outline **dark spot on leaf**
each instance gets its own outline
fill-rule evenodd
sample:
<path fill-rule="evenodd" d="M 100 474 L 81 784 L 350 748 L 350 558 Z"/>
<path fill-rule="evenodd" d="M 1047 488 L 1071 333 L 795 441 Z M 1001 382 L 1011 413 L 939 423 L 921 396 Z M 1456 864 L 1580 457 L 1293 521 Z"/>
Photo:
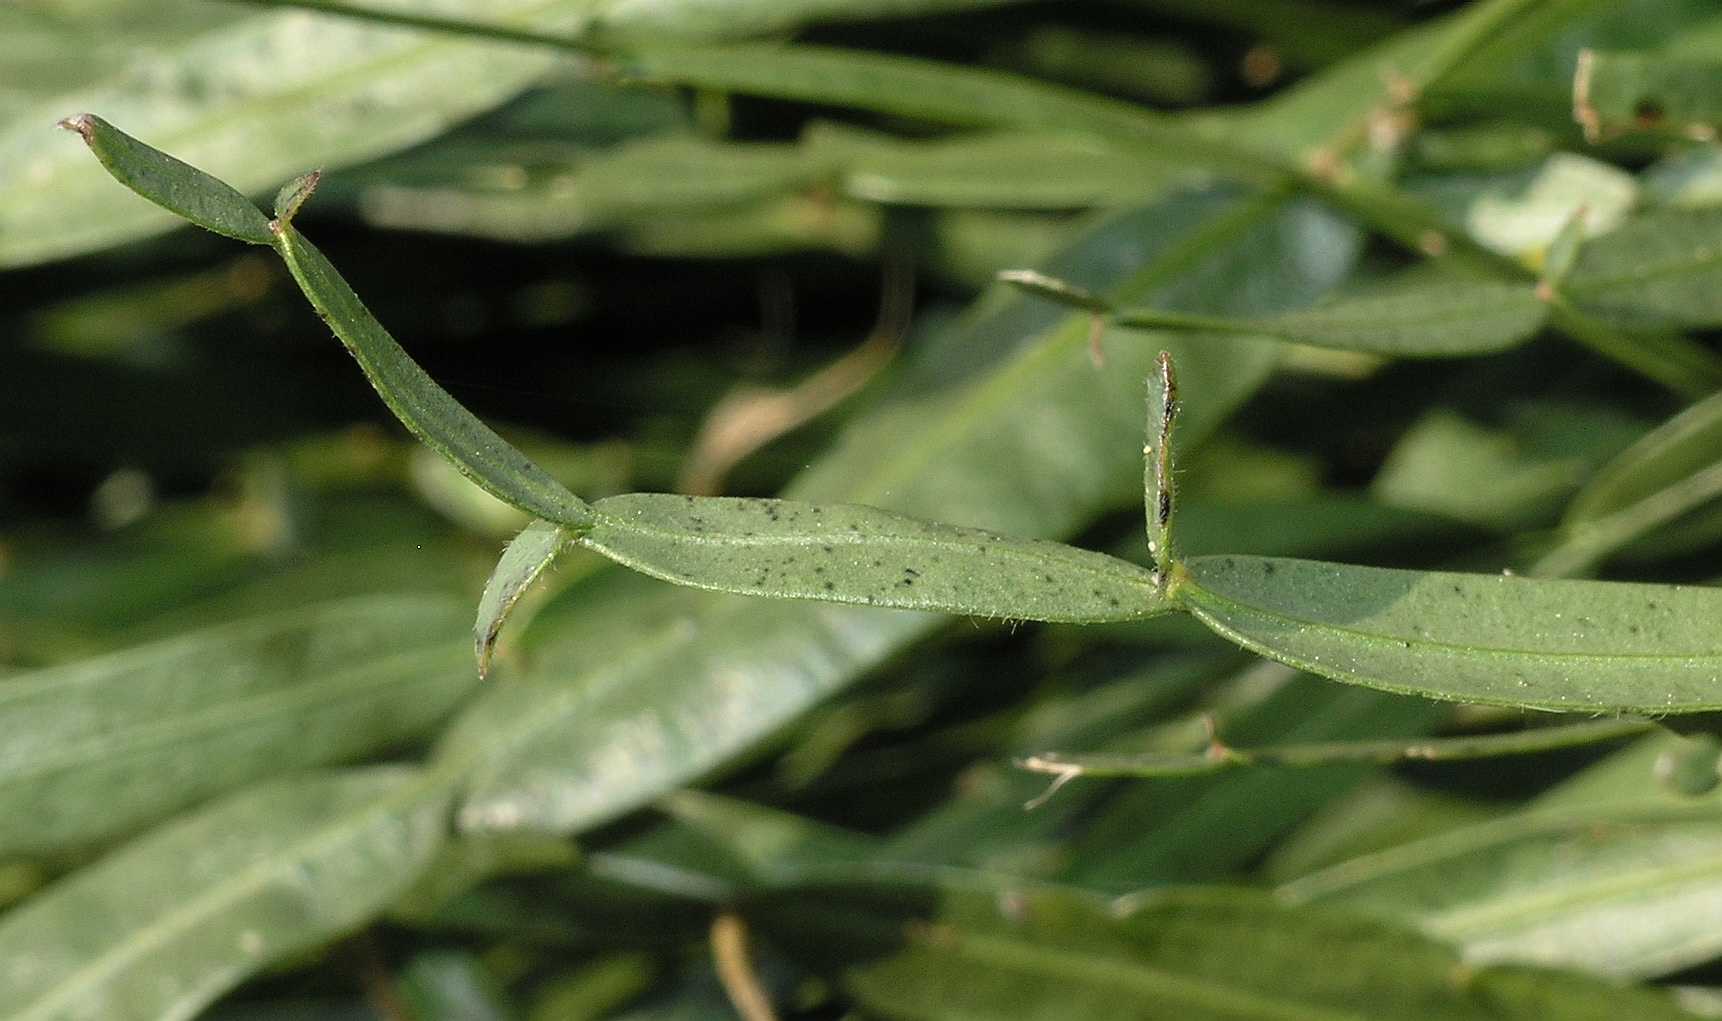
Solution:
<path fill-rule="evenodd" d="M 1665 112 L 1661 102 L 1652 97 L 1643 97 L 1636 102 L 1633 108 L 1635 125 L 1641 129 L 1653 128 L 1661 122 L 1665 116 Z"/>
<path fill-rule="evenodd" d="M 824 589 L 827 591 L 832 591 L 835 587 L 834 583 L 830 581 L 826 581 L 824 584 Z"/>

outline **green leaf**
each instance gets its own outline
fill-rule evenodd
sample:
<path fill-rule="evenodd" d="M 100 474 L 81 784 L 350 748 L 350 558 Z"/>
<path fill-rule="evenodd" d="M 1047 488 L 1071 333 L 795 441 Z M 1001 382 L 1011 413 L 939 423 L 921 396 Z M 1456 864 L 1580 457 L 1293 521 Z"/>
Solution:
<path fill-rule="evenodd" d="M 212 7 L 193 14 L 123 6 L 86 28 L 77 61 L 106 65 L 90 82 L 11 110 L 0 133 L 0 266 L 23 265 L 61 258 L 160 233 L 177 225 L 174 218 L 116 191 L 82 155 L 46 128 L 72 111 L 93 110 L 172 151 L 186 162 L 215 169 L 241 193 L 263 195 L 308 166 L 343 167 L 416 144 L 515 95 L 558 63 L 557 54 L 335 20 L 298 11 L 251 13 L 236 17 Z M 582 4 L 567 0 L 505 0 L 498 4 L 466 0 L 446 10 L 483 11 L 505 22 L 528 16 L 546 31 L 568 25 Z M 91 45 L 90 35 L 148 39 L 152 29 L 137 22 L 166 19 L 185 26 L 156 45 L 128 46 L 104 61 L 105 45 Z"/>
<path fill-rule="evenodd" d="M 844 0 L 675 0 L 659 3 L 640 3 L 635 0 L 584 0 L 577 9 L 579 14 L 557 38 L 580 47 L 637 39 L 715 41 L 782 34 L 810 24 L 885 19 L 904 19 L 1006 5 L 1022 0 L 881 0 L 859 7 Z M 382 22 L 431 28 L 446 27 L 447 11 L 422 16 L 379 0 L 243 0 L 264 6 L 293 7 L 343 14 Z M 458 31 L 505 40 L 520 35 L 509 19 L 496 17 L 482 6 L 470 9 L 471 20 L 458 22 Z"/>
<path fill-rule="evenodd" d="M 318 170 L 304 174 L 290 181 L 279 190 L 274 205 L 276 224 L 290 224 L 303 206 L 316 191 L 322 176 L 322 171 Z"/>
<path fill-rule="evenodd" d="M 381 397 L 407 428 L 492 495 L 539 517 L 580 529 L 590 523 L 591 508 L 454 400 L 423 371 L 377 321 L 328 260 L 288 222 L 265 222 L 265 232 L 311 303 L 356 358 Z M 201 196 L 195 201 L 210 204 L 220 201 L 226 185 L 127 136 L 100 119 L 86 116 L 78 128 L 94 148 L 107 154 L 103 164 L 123 183 L 144 182 L 157 193 L 172 189 L 176 209 L 188 205 L 184 195 Z M 289 187 L 288 203 L 304 200 L 304 178 Z"/>
<path fill-rule="evenodd" d="M 1532 810 L 1353 859 L 1287 884 L 1280 892 L 1290 902 L 1335 905 L 1413 923 L 1432 936 L 1463 947 L 1467 958 L 1486 962 L 1509 961 L 1589 971 L 1618 979 L 1655 977 L 1708 962 L 1722 951 L 1722 940 L 1713 924 L 1717 899 L 1722 896 L 1722 872 L 1712 851 L 1722 833 L 1713 805 L 1693 807 L 1645 804 L 1561 811 Z"/>
<path fill-rule="evenodd" d="M 1566 229 L 1575 225 L 1582 239 L 1602 236 L 1625 221 L 1638 201 L 1639 185 L 1633 175 L 1609 163 L 1568 152 L 1556 152 L 1536 165 L 1497 173 L 1422 175 L 1407 179 L 1405 189 L 1439 209 L 1447 220 L 1493 250 L 1531 263 L 1540 259 Z"/>
<path fill-rule="evenodd" d="M 974 1019 L 1240 1019 L 1407 1017 L 1434 1019 L 1531 1018 L 1676 1018 L 1687 1016 L 1660 992 L 1620 988 L 1584 977 L 1519 970 L 1462 969 L 1456 953 L 1432 940 L 1350 912 L 1285 907 L 1263 892 L 1224 889 L 1160 889 L 1111 901 L 1078 891 L 953 872 L 912 873 L 899 867 L 878 877 L 808 883 L 755 899 L 743 909 L 775 945 L 831 976 L 870 1013 L 893 1017 L 959 1016 Z"/>
<path fill-rule="evenodd" d="M 420 440 L 444 456 L 476 484 L 499 499 L 546 520 L 578 529 L 591 525 L 592 507 L 569 491 L 450 396 L 419 367 L 369 311 L 329 261 L 291 225 L 281 225 L 276 247 L 302 291 L 360 364 L 376 390 L 397 417 Z"/>
<path fill-rule="evenodd" d="M 275 240 L 267 218 L 251 201 L 230 186 L 200 170 L 137 141 L 93 114 L 83 113 L 64 119 L 59 125 L 80 135 L 105 168 L 121 183 L 156 204 L 212 232 L 254 244 L 270 245 Z"/>
<path fill-rule="evenodd" d="M 495 645 L 503 625 L 521 597 L 573 538 L 569 530 L 542 520 L 533 520 L 509 543 L 485 586 L 479 602 L 474 631 L 474 648 L 480 678 L 487 675 Z"/>
<path fill-rule="evenodd" d="M 280 771 L 351 760 L 421 734 L 440 719 L 472 688 L 474 679 L 460 643 L 448 640 L 463 616 L 457 602 L 440 597 L 386 596 L 336 602 L 209 630 L 7 679 L 0 697 L 0 731 L 8 735 L 0 754 L 0 857 L 83 848 L 127 833 L 188 805 Z"/>
<path fill-rule="evenodd" d="M 1097 315 L 1110 314 L 1113 310 L 1111 303 L 1087 289 L 1067 281 L 1032 270 L 1005 270 L 997 274 L 997 280 L 1029 294 L 1048 299 L 1069 307 L 1088 311 Z"/>
<path fill-rule="evenodd" d="M 1530 754 L 1616 740 L 1649 732 L 1657 726 L 1646 720 L 1627 719 L 1531 728 L 1503 733 L 1433 738 L 1373 740 L 1235 747 L 1216 742 L 1204 751 L 1193 753 L 1128 754 L 1044 752 L 1020 761 L 1022 768 L 1063 778 L 1145 778 L 1190 776 L 1248 767 L 1284 767 L 1305 768 L 1355 762 L 1385 765 L 1405 762 L 1450 761 Z"/>
<path fill-rule="evenodd" d="M 1661 209 L 1630 219 L 1613 231 L 1583 245 L 1561 291 L 1579 309 L 1625 328 L 1650 330 L 1706 328 L 1722 325 L 1722 253 L 1715 241 L 1722 228 L 1722 209 Z"/>
<path fill-rule="evenodd" d="M 1574 712 L 1686 713 L 1722 708 L 1722 635 L 1712 623 L 1722 615 L 1722 588 L 1538 579 L 1509 576 L 1408 571 L 1275 558 L 1227 556 L 1198 558 L 1188 564 L 1188 577 L 1174 582 L 1176 596 L 1211 629 L 1257 653 L 1337 681 L 1440 699 Z"/>
<path fill-rule="evenodd" d="M 673 136 L 647 139 L 618 146 L 584 163 L 575 174 L 573 191 L 578 203 L 591 211 L 590 218 L 599 223 L 613 222 L 648 212 L 671 212 L 697 208 L 739 204 L 795 192 L 831 175 L 829 166 L 813 152 L 797 145 L 760 143 L 740 144 Z"/>
<path fill-rule="evenodd" d="M 410 1007 L 415 1021 L 511 1021 L 514 1017 L 497 976 L 472 952 L 439 948 L 414 955 L 400 973 L 400 991 L 402 998 Z"/>
<path fill-rule="evenodd" d="M 1681 134 L 1702 140 L 1714 140 L 1716 127 L 1722 120 L 1722 62 L 1684 57 L 1666 53 L 1586 51 L 1581 52 L 1574 81 L 1574 117 L 1584 129 L 1587 139 L 1593 143 L 1638 130 Z"/>
<path fill-rule="evenodd" d="M 251 974 L 343 935 L 381 911 L 422 869 L 443 839 L 448 790 L 413 770 L 387 767 L 361 771 L 311 774 L 256 787 L 152 832 L 36 895 L 0 919 L 0 997 L 12 1021 L 58 1021 L 76 1018 L 128 1021 L 187 1018 Z"/>
<path fill-rule="evenodd" d="M 1716 394 L 1693 405 L 1647 434 L 1598 471 L 1569 504 L 1564 521 L 1569 525 L 1593 521 L 1622 511 L 1722 461 L 1722 394 Z"/>
<path fill-rule="evenodd" d="M 1557 514 L 1563 501 L 1578 488 L 1587 475 L 1627 446 L 1641 433 L 1642 424 L 1617 410 L 1588 404 L 1525 403 L 1495 410 L 1496 423 L 1485 425 L 1441 405 L 1418 418 L 1392 448 L 1371 485 L 1371 493 L 1382 502 L 1399 507 L 1437 513 L 1502 533 L 1541 525 Z"/>
<path fill-rule="evenodd" d="M 854 198 L 887 204 L 1012 209 L 1071 209 L 1143 200 L 1164 189 L 1176 178 L 1191 176 L 1170 163 L 1162 165 L 1095 137 L 1056 132 L 996 131 L 914 141 L 883 138 L 829 125 L 817 125 L 805 134 L 802 144 L 837 165 L 840 190 Z"/>
<path fill-rule="evenodd" d="M 1093 622 L 1137 619 L 1165 611 L 1153 572 L 1116 558 L 1064 545 L 924 521 L 869 507 L 796 501 L 685 496 L 669 494 L 627 494 L 598 501 L 594 525 L 580 543 L 628 567 L 678 584 L 739 594 L 797 598 L 1018 620 Z"/>
<path fill-rule="evenodd" d="M 937 625 L 937 618 L 826 605 L 723 598 L 613 577 L 603 584 L 589 583 L 536 620 L 534 659 L 543 666 L 532 683 L 498 686 L 457 721 L 441 753 L 468 759 L 473 776 L 461 810 L 461 825 L 475 829 L 528 827 L 567 831 L 595 825 L 729 761 L 803 711 Z M 809 500 L 863 503 L 1034 538 L 1070 535 L 1103 509 L 1139 501 L 1141 388 L 1152 359 L 1140 344 L 1114 352 L 1105 372 L 1088 362 L 1086 316 L 1074 317 L 1006 293 L 987 298 L 964 322 L 918 349 L 898 378 L 898 388 L 844 432 L 833 451 L 800 477 L 788 495 Z M 1348 266 L 1351 235 L 1307 206 L 1207 190 L 1189 193 L 1110 219 L 1046 267 L 1051 273 L 1129 301 L 1154 296 L 1179 307 L 1249 309 L 1310 300 Z M 1169 337 L 1192 401 L 1182 435 L 1195 443 L 1264 378 L 1275 354 L 1271 344 Z"/>
<path fill-rule="evenodd" d="M 1123 308 L 1111 318 L 1120 327 L 1181 329 L 1274 337 L 1282 340 L 1321 347 L 1411 358 L 1458 357 L 1491 353 L 1513 347 L 1537 333 L 1547 317 L 1547 306 L 1535 296 L 1532 284 L 1450 280 L 1420 280 L 1412 284 L 1386 288 L 1383 292 L 1338 299 L 1309 309 L 1247 319 L 1187 315 L 1148 308 Z"/>
<path fill-rule="evenodd" d="M 1722 398 L 1721 394 L 1699 402 L 1648 434 L 1602 468 L 1569 505 L 1561 526 L 1559 543 L 1536 562 L 1534 573 L 1557 576 L 1580 573 L 1641 538 L 1722 497 Z M 1699 521 L 1698 539 L 1703 542 L 1708 533 Z"/>
<path fill-rule="evenodd" d="M 1090 133 L 1127 148 L 1179 154 L 1181 162 L 1221 170 L 1233 179 L 1268 185 L 1283 180 L 1287 171 L 1270 156 L 1259 154 L 1133 104 L 1011 74 L 883 54 L 797 44 L 747 43 L 699 47 L 650 45 L 615 57 L 619 73 L 632 78 L 868 110 L 957 126 L 995 128 L 1021 128 Z"/>
<path fill-rule="evenodd" d="M 880 0 L 859 6 L 844 0 L 721 0 L 675 0 L 671 2 L 642 4 L 632 0 L 600 0 L 586 5 L 591 12 L 579 33 L 584 36 L 653 39 L 669 38 L 732 39 L 779 34 L 811 23 L 903 19 L 1003 6 L 1022 0 Z"/>

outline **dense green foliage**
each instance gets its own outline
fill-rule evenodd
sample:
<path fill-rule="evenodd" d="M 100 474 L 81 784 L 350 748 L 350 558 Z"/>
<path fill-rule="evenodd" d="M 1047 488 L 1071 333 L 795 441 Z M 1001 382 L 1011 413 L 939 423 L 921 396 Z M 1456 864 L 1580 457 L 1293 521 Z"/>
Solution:
<path fill-rule="evenodd" d="M 1722 1012 L 1716 927 L 1722 576 L 1722 304 L 1722 15 L 1700 1 L 1478 0 L 1434 12 L 1304 0 L 1050 4 L 988 0 L 448 3 L 31 1 L 0 14 L 0 281 L 9 295 L 0 486 L 0 1018 L 643 1018 L 836 1016 L 1008 1018 L 1678 1018 Z M 172 229 L 184 220 L 270 253 Z"/>

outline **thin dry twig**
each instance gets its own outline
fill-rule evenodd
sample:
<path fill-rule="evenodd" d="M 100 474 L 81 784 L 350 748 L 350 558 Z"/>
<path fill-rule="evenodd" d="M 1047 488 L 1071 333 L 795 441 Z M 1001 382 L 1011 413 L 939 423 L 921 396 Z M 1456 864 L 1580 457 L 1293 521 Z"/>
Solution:
<path fill-rule="evenodd" d="M 703 423 L 677 485 L 681 492 L 697 495 L 721 494 L 727 474 L 742 460 L 770 442 L 831 409 L 862 388 L 895 356 L 912 314 L 914 291 L 913 267 L 903 257 L 886 260 L 879 313 L 872 332 L 859 346 L 791 388 L 777 390 L 758 388 L 739 389 L 721 398 Z"/>
<path fill-rule="evenodd" d="M 754 969 L 748 944 L 748 935 L 745 922 L 733 912 L 724 912 L 715 917 L 711 926 L 710 939 L 715 968 L 727 996 L 743 1021 L 778 1021 L 770 998 Z"/>

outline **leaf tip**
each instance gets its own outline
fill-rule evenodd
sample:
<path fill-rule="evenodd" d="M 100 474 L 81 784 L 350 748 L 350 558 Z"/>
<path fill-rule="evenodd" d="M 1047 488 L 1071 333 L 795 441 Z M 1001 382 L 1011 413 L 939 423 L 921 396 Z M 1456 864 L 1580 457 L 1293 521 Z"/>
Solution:
<path fill-rule="evenodd" d="M 481 681 L 487 679 L 490 672 L 493 656 L 500 630 L 500 619 L 492 625 L 475 633 L 474 650 L 478 676 Z"/>
<path fill-rule="evenodd" d="M 270 232 L 279 236 L 285 226 L 291 222 L 303 206 L 312 196 L 320 183 L 324 171 L 317 169 L 302 175 L 287 183 L 278 192 L 275 203 L 275 216 L 269 223 Z"/>
<path fill-rule="evenodd" d="M 94 115 L 87 113 L 81 113 L 60 119 L 56 125 L 64 130 L 76 133 L 83 139 L 86 144 L 93 144 L 95 131 L 98 120 Z"/>
<path fill-rule="evenodd" d="M 1028 293 L 1067 305 L 1087 310 L 1098 315 L 1109 314 L 1113 309 L 1109 302 L 1093 292 L 1066 280 L 1030 269 L 1000 270 L 995 277 L 999 282 L 1008 284 Z"/>

